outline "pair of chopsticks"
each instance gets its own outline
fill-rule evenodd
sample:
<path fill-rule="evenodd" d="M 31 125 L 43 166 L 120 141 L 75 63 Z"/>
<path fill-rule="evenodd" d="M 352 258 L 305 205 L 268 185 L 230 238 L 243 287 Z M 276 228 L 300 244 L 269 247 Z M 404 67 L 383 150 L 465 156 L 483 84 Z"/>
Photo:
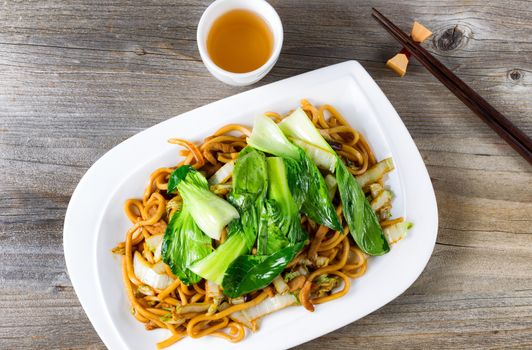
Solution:
<path fill-rule="evenodd" d="M 398 41 L 426 68 L 456 96 L 485 122 L 502 138 L 519 153 L 532 165 L 532 140 L 509 120 L 492 106 L 425 49 L 415 42 L 411 38 L 377 10 L 373 8 L 372 17 L 375 19 Z"/>

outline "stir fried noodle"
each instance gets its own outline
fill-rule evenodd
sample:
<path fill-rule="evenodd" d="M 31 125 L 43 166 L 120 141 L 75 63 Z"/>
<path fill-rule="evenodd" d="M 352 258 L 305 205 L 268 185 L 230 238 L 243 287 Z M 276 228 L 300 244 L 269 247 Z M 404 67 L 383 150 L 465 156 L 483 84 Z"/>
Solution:
<path fill-rule="evenodd" d="M 235 160 L 242 149 L 247 146 L 246 139 L 253 131 L 246 126 L 231 124 L 223 127 L 198 145 L 182 139 L 170 139 L 169 142 L 183 148 L 179 154 L 185 159 L 174 167 L 156 169 L 151 175 L 142 199 L 128 199 L 123 209 L 133 225 L 127 232 L 125 238 L 113 251 L 122 255 L 123 280 L 131 306 L 131 312 L 136 319 L 145 324 L 146 329 L 166 328 L 172 334 L 169 338 L 157 344 L 157 348 L 165 348 L 186 336 L 197 338 L 209 335 L 224 338 L 232 342 L 239 342 L 245 337 L 246 329 L 257 330 L 259 318 L 243 320 L 239 312 L 253 307 L 278 293 L 272 283 L 267 287 L 235 299 L 227 298 L 209 282 L 204 280 L 187 286 L 178 279 L 167 265 L 161 262 L 158 268 L 172 280 L 165 289 L 157 289 L 144 284 L 134 272 L 134 258 L 137 253 L 140 259 L 152 265 L 156 264 L 156 257 L 149 245 L 149 237 L 164 234 L 170 216 L 180 207 L 176 195 L 167 193 L 169 175 L 179 166 L 187 164 L 200 171 L 208 178 L 226 163 Z M 351 280 L 363 275 L 367 267 L 367 257 L 354 243 L 342 213 L 342 206 L 337 194 L 333 200 L 343 231 L 335 231 L 325 226 L 317 224 L 303 214 L 301 219 L 302 227 L 309 233 L 309 242 L 289 264 L 281 275 L 290 293 L 294 294 L 306 309 L 313 311 L 316 305 L 342 297 L 349 291 Z M 303 99 L 301 106 L 315 126 L 348 167 L 352 175 L 360 176 L 376 163 L 376 159 L 364 136 L 351 127 L 332 105 L 315 106 Z M 231 188 L 229 179 L 210 189 L 222 197 L 226 197 Z M 388 220 L 377 210 L 383 228 L 404 219 Z M 279 123 L 284 117 L 276 112 L 266 112 L 267 116 Z M 215 247 L 224 242 L 225 232 L 219 241 L 212 241 Z"/>

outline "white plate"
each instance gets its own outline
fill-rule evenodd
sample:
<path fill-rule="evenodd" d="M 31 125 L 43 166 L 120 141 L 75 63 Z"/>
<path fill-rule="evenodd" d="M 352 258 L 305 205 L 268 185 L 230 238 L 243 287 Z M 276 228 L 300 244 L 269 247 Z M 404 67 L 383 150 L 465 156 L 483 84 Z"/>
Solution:
<path fill-rule="evenodd" d="M 388 255 L 371 259 L 366 274 L 353 282 L 349 293 L 340 299 L 318 306 L 313 314 L 301 307 L 293 307 L 265 317 L 258 332 L 248 335 L 244 341 L 234 344 L 215 337 L 196 339 L 185 338 L 173 346 L 177 349 L 275 349 L 288 348 L 318 337 L 359 319 L 383 306 L 404 292 L 419 276 L 431 255 L 437 235 L 438 217 L 435 196 L 426 168 L 410 135 L 392 106 L 373 80 L 358 62 L 348 61 L 257 88 L 207 105 L 161 123 L 134 136 L 110 150 L 88 170 L 73 193 L 66 215 L 64 227 L 64 251 L 69 274 L 75 290 L 92 324 L 109 349 L 155 349 L 155 343 L 169 336 L 166 330 L 148 331 L 129 314 L 129 305 L 122 283 L 119 258 L 111 254 L 111 249 L 122 240 L 130 224 L 123 212 L 123 203 L 128 198 L 141 197 L 149 175 L 157 167 L 174 165 L 179 161 L 178 148 L 165 142 L 173 136 L 198 141 L 228 123 L 250 124 L 254 116 L 265 111 L 285 112 L 297 106 L 303 97 L 315 104 L 329 103 L 336 107 L 346 118 L 348 122 L 366 136 L 379 160 L 392 155 L 396 168 L 386 181 L 396 195 L 393 205 L 394 216 L 402 215 L 415 223 L 407 238 L 394 246 Z"/>

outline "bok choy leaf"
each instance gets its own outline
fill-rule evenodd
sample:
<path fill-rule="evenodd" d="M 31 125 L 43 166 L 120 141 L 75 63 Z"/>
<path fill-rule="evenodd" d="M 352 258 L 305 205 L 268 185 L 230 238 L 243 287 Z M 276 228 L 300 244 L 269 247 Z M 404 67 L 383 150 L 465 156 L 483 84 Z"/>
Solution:
<path fill-rule="evenodd" d="M 291 195 L 288 184 L 286 168 L 282 158 L 274 157 L 267 159 L 269 184 L 268 189 L 268 197 L 261 221 L 266 233 L 259 236 L 257 244 L 257 255 L 244 255 L 239 257 L 230 265 L 225 274 L 222 284 L 225 294 L 231 297 L 237 297 L 241 295 L 267 286 L 277 277 L 302 248 L 308 236 L 301 226 L 298 208 Z"/>
<path fill-rule="evenodd" d="M 225 294 L 232 298 L 266 287 L 281 273 L 288 264 L 294 258 L 304 245 L 304 241 L 296 244 L 291 244 L 271 255 L 244 255 L 237 258 L 229 267 L 226 272 L 222 285 Z"/>
<path fill-rule="evenodd" d="M 190 270 L 209 281 L 221 284 L 224 276 L 224 274 L 228 267 L 237 257 L 250 251 L 254 244 L 255 238 L 254 236 L 247 235 L 242 228 L 239 220 L 233 220 L 228 227 L 228 239 L 214 251 L 204 258 L 194 263 L 190 268 Z"/>
<path fill-rule="evenodd" d="M 193 262 L 205 258 L 212 250 L 211 239 L 203 233 L 193 219 L 186 204 L 185 204 L 180 212 L 173 214 L 170 221 L 167 226 L 163 240 L 162 247 L 162 259 L 171 269 L 174 274 L 186 285 L 199 282 L 201 278 L 189 269 Z"/>
<path fill-rule="evenodd" d="M 309 144 L 313 145 L 331 153 L 335 154 L 334 150 L 320 134 L 301 107 L 299 107 L 279 123 L 279 127 L 286 136 L 304 141 Z"/>
<path fill-rule="evenodd" d="M 167 192 L 172 193 L 176 188 L 183 199 L 184 205 L 188 206 L 190 214 L 201 230 L 210 237 L 219 241 L 222 229 L 234 219 L 239 217 L 238 211 L 229 203 L 220 197 L 209 191 L 207 181 L 203 175 L 188 165 L 184 165 L 173 171 L 169 179 Z"/>
<path fill-rule="evenodd" d="M 257 247 L 257 253 L 260 255 L 269 255 L 289 245 L 289 243 L 294 243 L 302 241 L 307 238 L 307 234 L 303 230 L 300 223 L 300 218 L 298 208 L 291 194 L 288 184 L 286 168 L 283 159 L 278 157 L 269 157 L 267 160 L 269 181 L 268 194 L 268 200 L 266 203 L 261 217 L 262 221 L 262 231 L 258 238 Z"/>
<path fill-rule="evenodd" d="M 337 231 L 341 231 L 342 229 L 335 208 L 329 195 L 329 190 L 322 175 L 311 158 L 306 155 L 304 151 L 300 149 L 301 155 L 301 171 L 300 176 L 308 181 L 308 191 L 301 208 L 301 211 L 314 221 Z M 304 186 L 300 186 L 295 190 L 304 188 Z"/>
<path fill-rule="evenodd" d="M 228 200 L 240 211 L 240 220 L 233 220 L 228 227 L 228 239 L 207 257 L 195 263 L 190 269 L 209 281 L 221 284 L 227 267 L 240 255 L 249 253 L 255 242 L 260 223 L 260 215 L 268 185 L 268 176 L 265 157 L 261 152 L 248 147 L 241 152 L 236 162 L 233 174 L 233 189 Z"/>
<path fill-rule="evenodd" d="M 317 223 L 325 225 L 336 230 L 341 230 L 341 226 L 338 219 L 334 206 L 328 196 L 328 192 L 324 180 L 315 163 L 309 157 L 304 150 L 290 142 L 279 128 L 276 123 L 266 116 L 258 116 L 255 120 L 254 127 L 251 135 L 248 139 L 248 144 L 255 148 L 274 155 L 283 158 L 288 168 L 290 188 L 296 202 L 301 209 L 301 211 Z"/>
<path fill-rule="evenodd" d="M 247 234 L 256 236 L 259 229 L 261 212 L 267 192 L 268 186 L 268 175 L 266 159 L 263 153 L 250 147 L 246 147 L 241 151 L 237 160 L 233 174 L 233 189 L 229 195 L 228 199 L 240 212 L 243 229 Z"/>
<path fill-rule="evenodd" d="M 362 189 L 355 178 L 350 174 L 348 169 L 338 156 L 337 154 L 335 167 L 337 183 L 341 201 L 343 205 L 343 214 L 347 222 L 352 236 L 361 250 L 370 255 L 381 255 L 387 253 L 390 249 L 385 237 L 382 229 L 374 212 L 365 197 Z M 307 116 L 303 110 L 299 108 L 281 122 L 279 126 L 287 136 L 296 138 L 325 150 L 336 153 L 321 135 Z"/>
<path fill-rule="evenodd" d="M 349 227 L 350 232 L 360 249 L 364 252 L 370 255 L 382 255 L 389 252 L 390 248 L 380 225 L 377 217 L 370 204 L 365 197 L 364 193 L 354 177 L 351 174 L 343 162 L 338 158 L 336 169 L 336 177 L 341 200 L 343 207 L 343 213 Z"/>
<path fill-rule="evenodd" d="M 299 159 L 299 155 L 298 148 L 289 141 L 275 122 L 266 116 L 263 115 L 255 117 L 254 124 L 251 136 L 247 140 L 248 144 L 254 148 L 280 157 L 294 159 Z"/>

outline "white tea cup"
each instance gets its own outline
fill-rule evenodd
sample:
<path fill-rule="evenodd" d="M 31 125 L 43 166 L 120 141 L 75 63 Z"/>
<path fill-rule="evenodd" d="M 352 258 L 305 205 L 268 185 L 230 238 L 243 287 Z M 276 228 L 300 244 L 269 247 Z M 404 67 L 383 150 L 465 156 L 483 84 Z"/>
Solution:
<path fill-rule="evenodd" d="M 235 86 L 243 86 L 252 84 L 263 78 L 274 66 L 279 56 L 283 42 L 283 29 L 281 21 L 277 13 L 271 5 L 264 0 L 216 0 L 205 10 L 199 22 L 197 30 L 197 43 L 201 58 L 209 72 L 217 79 L 227 84 Z M 237 9 L 241 9 L 251 11 L 255 13 L 265 21 L 271 31 L 273 39 L 273 48 L 269 59 L 261 66 L 253 71 L 242 73 L 236 73 L 225 70 L 216 65 L 210 57 L 207 48 L 207 39 L 211 28 L 215 20 L 225 13 Z"/>

